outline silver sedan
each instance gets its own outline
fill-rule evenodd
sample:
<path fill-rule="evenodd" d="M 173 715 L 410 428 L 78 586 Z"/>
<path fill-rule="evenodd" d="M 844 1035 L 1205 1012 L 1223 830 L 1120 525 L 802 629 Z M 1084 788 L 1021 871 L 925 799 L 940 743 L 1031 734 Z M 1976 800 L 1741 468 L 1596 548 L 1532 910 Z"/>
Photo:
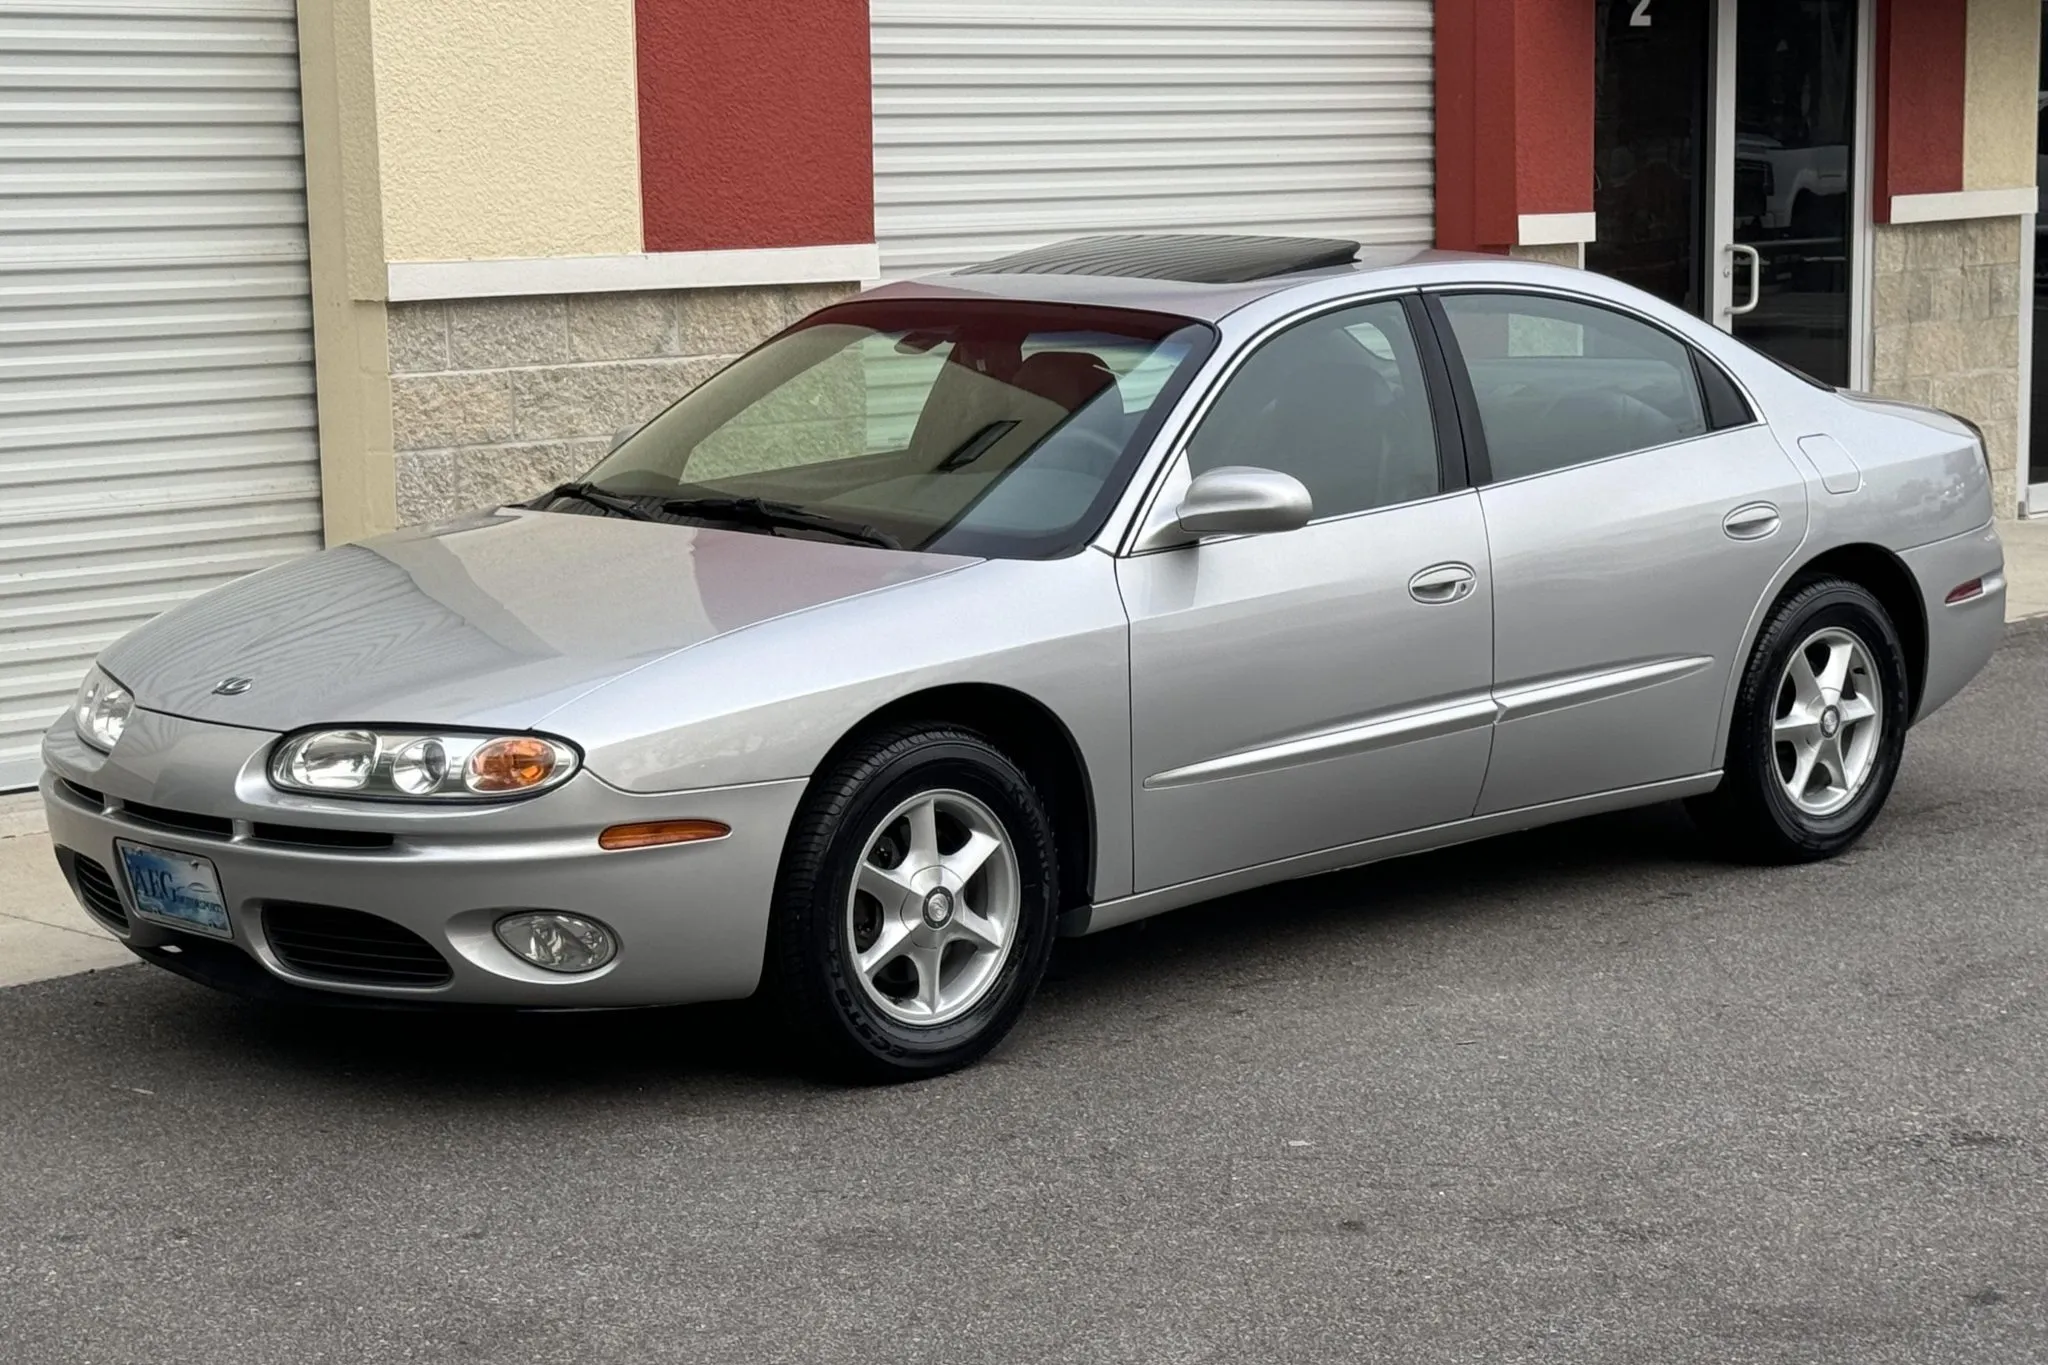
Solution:
<path fill-rule="evenodd" d="M 1820 387 L 1693 318 L 1599 276 L 1503 259 L 1426 255 L 1360 259 L 1350 242 L 1161 236 L 1074 242 L 831 305 L 762 345 L 626 437 L 587 477 L 528 502 L 338 548 L 237 582 L 172 612 L 110 647 L 45 742 L 44 795 L 62 866 L 85 907 L 149 962 L 239 992 L 336 1003 L 623 1007 L 760 996 L 821 1063 L 869 1079 L 929 1076 L 985 1054 L 1025 1009 L 1057 936 L 1090 933 L 1240 889 L 1625 806 L 1680 799 L 1731 856 L 1774 864 L 1834 855 L 1866 832 L 1894 784 L 1908 732 L 1977 674 L 2001 638 L 2004 582 L 1982 434 L 1957 416 Z"/>

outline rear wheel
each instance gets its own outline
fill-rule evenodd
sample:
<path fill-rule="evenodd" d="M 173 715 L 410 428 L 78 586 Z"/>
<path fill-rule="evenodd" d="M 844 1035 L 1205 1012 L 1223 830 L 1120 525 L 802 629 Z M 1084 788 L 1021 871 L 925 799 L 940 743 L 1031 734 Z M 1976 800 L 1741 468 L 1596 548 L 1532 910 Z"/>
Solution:
<path fill-rule="evenodd" d="M 1043 974 L 1054 936 L 1056 895 L 1053 831 L 1040 799 L 1015 764 L 983 738 L 951 726 L 910 726 L 875 736 L 820 774 L 796 819 L 778 882 L 768 964 L 774 1001 L 806 1052 L 838 1076 L 887 1082 L 936 1075 L 969 1064 L 994 1047 L 1017 1021 Z"/>
<path fill-rule="evenodd" d="M 1782 863 L 1829 858 L 1855 842 L 1879 814 L 1896 777 L 1910 712 L 1905 660 L 1897 633 L 1883 607 L 1866 589 L 1846 580 L 1830 577 L 1798 583 L 1777 606 L 1761 631 L 1742 681 L 1732 722 L 1722 786 L 1689 804 L 1696 821 L 1731 855 L 1748 861 Z"/>

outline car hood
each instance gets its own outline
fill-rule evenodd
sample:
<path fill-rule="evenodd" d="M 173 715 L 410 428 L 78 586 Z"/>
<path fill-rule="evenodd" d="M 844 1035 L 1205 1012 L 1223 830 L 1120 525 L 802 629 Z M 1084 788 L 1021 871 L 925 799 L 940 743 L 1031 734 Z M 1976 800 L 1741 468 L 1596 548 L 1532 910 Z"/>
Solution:
<path fill-rule="evenodd" d="M 761 622 L 889 588 L 975 562 L 957 557 L 596 516 L 509 510 L 342 546 L 253 575 L 181 606 L 127 636 L 102 654 L 101 665 L 146 708 L 201 720 L 278 731 L 325 723 L 416 724 L 523 729 L 597 686 L 659 658 Z M 227 696 L 215 690 L 228 678 L 248 679 L 247 689 Z"/>

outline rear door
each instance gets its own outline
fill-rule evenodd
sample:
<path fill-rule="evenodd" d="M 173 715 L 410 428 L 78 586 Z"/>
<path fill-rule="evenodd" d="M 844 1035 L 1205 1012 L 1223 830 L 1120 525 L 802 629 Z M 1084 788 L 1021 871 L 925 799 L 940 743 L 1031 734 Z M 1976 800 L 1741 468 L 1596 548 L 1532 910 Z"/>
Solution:
<path fill-rule="evenodd" d="M 1798 469 L 1721 370 L 1687 342 L 1638 315 L 1576 299 L 1537 293 L 1495 292 L 1434 295 L 1431 305 L 1459 384 L 1494 572 L 1494 695 L 1501 711 L 1478 813 L 1492 813 L 1695 775 L 1721 766 L 1715 746 L 1725 693 L 1755 607 L 1805 533 L 1806 487 Z"/>

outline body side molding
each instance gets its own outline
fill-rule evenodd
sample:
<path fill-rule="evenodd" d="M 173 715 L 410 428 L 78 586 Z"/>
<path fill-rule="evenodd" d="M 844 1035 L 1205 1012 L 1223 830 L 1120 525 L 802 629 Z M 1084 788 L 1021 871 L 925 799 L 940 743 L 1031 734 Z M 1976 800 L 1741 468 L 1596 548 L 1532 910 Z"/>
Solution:
<path fill-rule="evenodd" d="M 1060 934 L 1070 937 L 1099 932 L 1199 902 L 1274 883 L 1349 868 L 1593 814 L 1680 799 L 1709 792 L 1719 785 L 1723 773 L 1716 771 L 1468 819 L 1336 847 L 1071 910 L 1061 917 Z"/>

